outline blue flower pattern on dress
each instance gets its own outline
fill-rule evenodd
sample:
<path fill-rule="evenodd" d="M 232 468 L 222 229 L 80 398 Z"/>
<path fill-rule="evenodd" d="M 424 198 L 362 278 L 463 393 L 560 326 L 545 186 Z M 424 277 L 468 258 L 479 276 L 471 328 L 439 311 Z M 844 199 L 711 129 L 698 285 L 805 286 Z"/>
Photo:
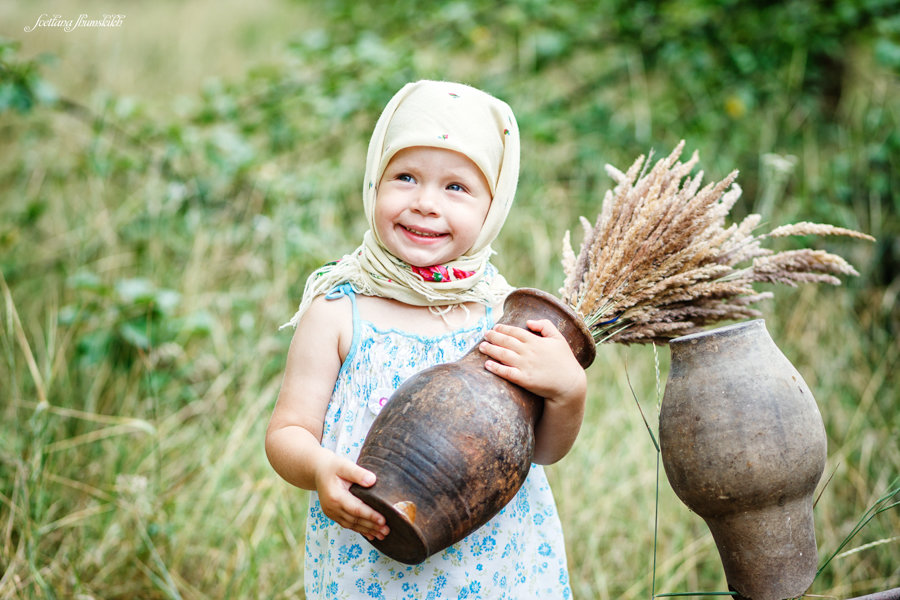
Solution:
<path fill-rule="evenodd" d="M 317 494 L 311 492 L 307 523 L 305 569 L 306 598 L 313 599 L 381 598 L 406 600 L 485 599 L 527 600 L 571 597 L 562 530 L 552 493 L 542 467 L 534 465 L 518 494 L 494 518 L 460 542 L 417 565 L 407 565 L 394 561 L 368 545 L 363 537 L 336 524 L 322 513 Z M 489 311 L 477 326 L 430 338 L 392 329 L 382 329 L 360 318 L 352 288 L 343 286 L 329 298 L 347 295 L 353 304 L 354 338 L 335 385 L 325 419 L 322 444 L 355 462 L 363 441 L 376 416 L 399 385 L 414 374 L 433 365 L 454 361 L 467 352 L 493 324 Z"/>

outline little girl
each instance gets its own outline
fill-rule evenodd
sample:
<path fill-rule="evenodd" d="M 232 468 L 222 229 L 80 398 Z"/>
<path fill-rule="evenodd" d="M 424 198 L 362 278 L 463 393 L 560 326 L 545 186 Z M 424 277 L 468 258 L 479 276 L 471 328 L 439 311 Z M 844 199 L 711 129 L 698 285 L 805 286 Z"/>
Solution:
<path fill-rule="evenodd" d="M 558 330 L 548 320 L 529 321 L 529 330 L 494 323 L 511 288 L 490 262 L 491 248 L 512 204 L 518 178 L 519 140 L 516 121 L 507 104 L 477 89 L 456 83 L 421 81 L 405 85 L 390 101 L 377 122 L 368 150 L 363 202 L 369 228 L 359 249 L 309 276 L 299 310 L 290 323 L 297 327 L 288 354 L 283 383 L 267 432 L 266 451 L 273 468 L 289 483 L 311 491 L 306 535 L 305 584 L 307 598 L 489 598 L 567 598 L 571 596 L 560 520 L 543 469 L 534 464 L 519 494 L 490 521 L 458 543 L 413 567 L 394 561 L 365 543 L 360 536 L 382 539 L 389 533 L 383 517 L 347 491 L 351 484 L 374 485 L 375 475 L 355 464 L 363 440 L 384 403 L 405 379 L 430 366 L 458 359 L 481 338 L 486 369 L 545 398 L 543 414 L 536 429 L 535 463 L 550 464 L 570 450 L 582 422 L 586 388 L 585 374 Z"/>

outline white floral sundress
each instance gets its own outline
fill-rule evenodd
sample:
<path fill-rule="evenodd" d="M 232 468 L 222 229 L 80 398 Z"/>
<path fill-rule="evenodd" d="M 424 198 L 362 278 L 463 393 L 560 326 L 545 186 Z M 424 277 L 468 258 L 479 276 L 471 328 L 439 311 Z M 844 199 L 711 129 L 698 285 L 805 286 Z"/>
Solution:
<path fill-rule="evenodd" d="M 461 541 L 417 565 L 407 565 L 393 560 L 372 547 L 362 535 L 341 527 L 323 514 L 316 492 L 311 492 L 306 532 L 305 589 L 308 599 L 350 599 L 369 598 L 391 600 L 485 599 L 498 600 L 570 599 L 571 595 L 562 530 L 552 493 L 542 467 L 533 464 L 524 484 L 515 497 L 493 519 Z M 372 422 L 390 396 L 405 379 L 430 366 L 459 359 L 493 324 L 490 310 L 478 325 L 435 337 L 425 337 L 392 329 L 381 329 L 359 317 L 354 291 L 347 284 L 330 293 L 329 298 L 349 296 L 353 309 L 353 342 L 339 374 L 325 418 L 322 445 L 355 461 Z"/>

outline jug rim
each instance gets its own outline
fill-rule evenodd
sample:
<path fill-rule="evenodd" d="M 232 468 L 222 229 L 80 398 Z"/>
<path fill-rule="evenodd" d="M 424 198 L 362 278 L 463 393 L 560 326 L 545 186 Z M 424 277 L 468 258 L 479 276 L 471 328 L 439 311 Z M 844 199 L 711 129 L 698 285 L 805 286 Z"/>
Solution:
<path fill-rule="evenodd" d="M 737 335 L 747 330 L 758 329 L 766 330 L 765 319 L 759 318 L 723 326 L 713 329 L 693 333 L 671 339 L 668 344 L 678 344 L 686 342 L 698 341 L 716 337 L 727 337 Z"/>

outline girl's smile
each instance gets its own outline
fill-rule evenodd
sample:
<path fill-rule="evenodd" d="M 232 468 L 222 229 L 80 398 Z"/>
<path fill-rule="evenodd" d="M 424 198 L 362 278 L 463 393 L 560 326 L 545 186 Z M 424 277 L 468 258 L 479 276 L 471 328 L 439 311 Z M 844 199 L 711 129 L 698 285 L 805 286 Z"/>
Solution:
<path fill-rule="evenodd" d="M 424 230 L 416 229 L 409 227 L 404 226 L 403 229 L 412 237 L 417 238 L 421 237 L 430 238 L 437 238 L 442 236 L 446 234 L 444 234 L 437 232 L 432 232 Z"/>
<path fill-rule="evenodd" d="M 491 193 L 487 181 L 478 166 L 464 155 L 447 149 L 427 147 L 410 147 L 396 153 L 386 168 L 379 183 L 374 211 L 375 230 L 383 245 L 394 255 L 412 266 L 425 267 L 441 264 L 454 260 L 469 250 L 477 238 L 491 205 Z"/>

